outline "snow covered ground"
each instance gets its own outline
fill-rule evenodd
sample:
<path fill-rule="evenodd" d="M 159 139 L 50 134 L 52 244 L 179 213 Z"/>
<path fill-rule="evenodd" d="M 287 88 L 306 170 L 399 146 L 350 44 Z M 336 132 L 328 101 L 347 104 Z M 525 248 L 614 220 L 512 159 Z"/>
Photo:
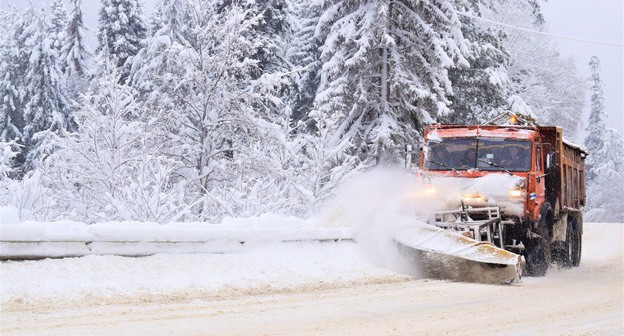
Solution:
<path fill-rule="evenodd" d="M 237 293 L 283 290 L 295 287 L 310 287 L 332 284 L 364 282 L 387 277 L 400 277 L 390 270 L 376 267 L 367 262 L 353 243 L 267 243 L 249 247 L 237 252 L 225 254 L 183 254 L 157 255 L 140 258 L 133 258 L 114 256 L 90 256 L 75 258 L 16 262 L 12 261 L 0 263 L 1 281 L 1 303 L 4 308 L 26 305 L 47 305 L 72 304 L 76 302 L 95 303 L 158 299 L 164 297 L 220 297 L 233 295 Z"/>
<path fill-rule="evenodd" d="M 170 334 L 205 334 L 206 330 L 220 335 L 253 334 L 261 332 L 278 335 L 297 334 L 435 334 L 440 332 L 454 334 L 518 334 L 588 335 L 619 334 L 624 330 L 624 299 L 622 295 L 624 284 L 623 248 L 624 224 L 586 223 L 583 260 L 580 267 L 562 271 L 553 266 L 545 278 L 524 278 L 520 285 L 502 286 L 419 280 L 387 268 L 375 266 L 363 247 L 349 241 L 320 243 L 300 242 L 289 243 L 259 242 L 232 253 L 222 254 L 173 254 L 134 258 L 114 256 L 99 256 L 31 261 L 7 261 L 0 263 L 2 320 L 0 326 L 3 334 L 97 335 Z M 457 314 L 459 308 L 473 313 Z"/>
<path fill-rule="evenodd" d="M 144 300 L 158 300 L 163 297 L 220 297 L 243 293 L 274 291 L 332 286 L 336 284 L 364 283 L 408 278 L 387 269 L 374 266 L 367 260 L 358 246 L 349 240 L 353 235 L 351 227 L 332 227 L 330 221 L 324 221 L 321 225 L 315 221 L 283 216 L 271 215 L 242 219 L 225 218 L 220 224 L 192 223 L 175 223 L 164 225 L 153 223 L 100 223 L 92 225 L 68 221 L 50 223 L 20 222 L 11 211 L 4 209 L 0 231 L 3 254 L 7 255 L 6 241 L 26 242 L 24 255 L 56 256 L 85 251 L 73 249 L 72 244 L 76 242 L 84 249 L 84 242 L 125 242 L 127 255 L 147 255 L 158 249 L 169 253 L 138 258 L 107 255 L 90 255 L 74 258 L 21 261 L 5 261 L 0 264 L 0 303 L 4 309 L 28 306 L 36 307 Z M 158 243 L 175 242 L 172 247 L 148 247 L 147 242 Z M 42 241 L 62 244 L 62 248 L 51 250 Z M 181 244 L 181 242 L 198 243 L 194 246 Z M 212 253 L 192 253 L 212 249 Z"/>
<path fill-rule="evenodd" d="M 219 254 L 163 254 L 137 258 L 114 256 L 87 256 L 78 258 L 52 259 L 33 261 L 7 261 L 0 263 L 0 302 L 4 310 L 27 306 L 56 306 L 80 302 L 84 304 L 157 299 L 164 297 L 220 297 L 249 292 L 276 291 L 373 282 L 402 281 L 409 279 L 408 275 L 373 264 L 374 258 L 368 258 L 369 253 L 353 242 L 293 242 L 287 243 L 258 241 L 231 253 Z M 587 223 L 585 231 L 583 265 L 599 265 L 615 258 L 622 258 L 623 224 Z"/>

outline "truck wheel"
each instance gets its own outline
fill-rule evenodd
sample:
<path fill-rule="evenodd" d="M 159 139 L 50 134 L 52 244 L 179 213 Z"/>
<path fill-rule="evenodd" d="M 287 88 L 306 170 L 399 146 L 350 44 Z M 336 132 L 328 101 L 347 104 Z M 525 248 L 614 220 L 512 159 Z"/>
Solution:
<path fill-rule="evenodd" d="M 573 243 L 571 247 L 571 266 L 575 267 L 579 266 L 581 261 L 582 247 L 582 228 L 583 222 L 582 215 L 580 215 L 574 218 L 573 240 L 572 241 Z"/>
<path fill-rule="evenodd" d="M 552 254 L 553 252 L 552 258 L 555 263 L 564 268 L 568 268 L 572 267 L 574 258 L 575 258 L 577 237 L 577 231 L 574 224 L 574 219 L 570 216 L 567 222 L 566 235 L 566 239 L 561 246 L 553 249 Z"/>
<path fill-rule="evenodd" d="M 550 206 L 546 204 L 542 211 L 542 213 L 538 222 L 535 231 L 540 236 L 529 240 L 529 245 L 526 252 L 526 270 L 528 275 L 538 277 L 545 276 L 551 261 L 551 251 L 550 236 L 547 224 L 550 217 L 552 217 L 550 210 Z"/>

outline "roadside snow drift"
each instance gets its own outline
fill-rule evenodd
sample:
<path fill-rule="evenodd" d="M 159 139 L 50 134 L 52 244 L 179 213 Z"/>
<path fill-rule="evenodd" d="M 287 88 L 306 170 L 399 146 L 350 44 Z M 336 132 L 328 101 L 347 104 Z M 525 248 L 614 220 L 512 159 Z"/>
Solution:
<path fill-rule="evenodd" d="M 351 239 L 352 235 L 351 229 L 347 227 L 322 227 L 310 220 L 268 214 L 257 217 L 240 219 L 226 218 L 220 224 L 198 223 L 171 223 L 163 225 L 157 223 L 135 222 L 120 222 L 98 223 L 89 225 L 75 221 L 41 222 L 19 222 L 10 213 L 15 211 L 9 208 L 0 209 L 0 213 L 10 214 L 3 217 L 0 227 L 0 258 L 7 259 L 55 257 L 66 257 L 92 255 L 144 256 L 160 253 L 222 253 L 238 251 L 246 244 L 275 241 L 318 241 Z"/>
<path fill-rule="evenodd" d="M 300 290 L 319 289 L 336 286 L 350 286 L 356 283 L 402 281 L 409 279 L 385 269 L 372 266 L 357 251 L 354 243 L 344 242 L 340 243 L 266 243 L 226 254 L 180 254 L 158 255 L 140 258 L 131 258 L 115 256 L 88 256 L 79 258 L 49 259 L 34 261 L 5 261 L 0 264 L 2 278 L 0 290 L 0 303 L 3 308 L 20 306 L 77 304 L 82 301 L 86 304 L 109 303 L 143 300 L 159 300 L 165 297 L 186 300 L 197 298 L 215 298 L 260 293 L 269 293 L 295 289 Z"/>

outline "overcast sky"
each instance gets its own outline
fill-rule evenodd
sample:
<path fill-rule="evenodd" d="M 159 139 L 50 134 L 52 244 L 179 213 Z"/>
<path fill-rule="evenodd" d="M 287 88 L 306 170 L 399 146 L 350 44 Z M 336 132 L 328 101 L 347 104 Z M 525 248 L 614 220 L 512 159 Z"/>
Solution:
<path fill-rule="evenodd" d="M 574 57 L 580 74 L 585 78 L 589 78 L 590 72 L 588 63 L 591 56 L 595 54 L 600 57 L 602 64 L 602 77 L 604 84 L 605 102 L 609 119 L 609 126 L 624 134 L 624 49 L 621 45 L 624 41 L 624 0 L 548 0 L 540 1 L 550 32 L 556 34 L 570 36 L 582 39 L 612 42 L 621 44 L 618 46 L 556 38 L 563 55 Z M 86 24 L 90 27 L 88 43 L 93 50 L 96 46 L 95 33 L 97 29 L 97 17 L 100 4 L 100 0 L 82 0 L 83 9 Z M 10 3 L 23 8 L 28 2 L 24 0 L 0 0 L 0 5 L 5 10 Z M 152 13 L 157 0 L 143 0 L 144 12 L 147 16 Z M 589 112 L 589 97 L 588 95 L 585 113 L 582 119 L 585 128 Z M 30 0 L 36 5 L 50 3 L 50 0 Z M 70 0 L 65 0 L 70 9 Z M 582 142 L 582 138 L 574 140 Z"/>
<path fill-rule="evenodd" d="M 577 69 L 587 79 L 590 75 L 589 60 L 593 54 L 600 56 L 602 68 L 601 77 L 604 83 L 606 111 L 609 117 L 609 126 L 618 130 L 620 134 L 624 134 L 624 46 L 624 0 L 549 0 L 545 2 L 540 2 L 549 28 L 549 32 L 589 40 L 604 41 L 621 44 L 617 46 L 596 43 L 584 42 L 560 38 L 556 39 L 561 49 L 562 54 L 572 56 L 576 59 Z M 583 119 L 586 127 L 589 110 L 589 95 L 587 99 L 586 114 Z"/>

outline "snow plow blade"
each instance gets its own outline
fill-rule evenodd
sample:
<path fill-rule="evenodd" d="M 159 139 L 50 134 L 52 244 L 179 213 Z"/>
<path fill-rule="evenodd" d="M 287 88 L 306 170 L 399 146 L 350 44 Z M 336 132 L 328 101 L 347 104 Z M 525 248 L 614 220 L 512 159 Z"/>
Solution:
<path fill-rule="evenodd" d="M 524 265 L 524 257 L 497 247 L 489 242 L 479 242 L 463 235 L 459 231 L 441 229 L 431 225 L 417 223 L 412 225 L 404 226 L 396 231 L 393 238 L 403 256 L 416 266 L 421 275 L 428 278 L 447 279 L 456 281 L 504 284 L 509 284 L 520 281 Z"/>

